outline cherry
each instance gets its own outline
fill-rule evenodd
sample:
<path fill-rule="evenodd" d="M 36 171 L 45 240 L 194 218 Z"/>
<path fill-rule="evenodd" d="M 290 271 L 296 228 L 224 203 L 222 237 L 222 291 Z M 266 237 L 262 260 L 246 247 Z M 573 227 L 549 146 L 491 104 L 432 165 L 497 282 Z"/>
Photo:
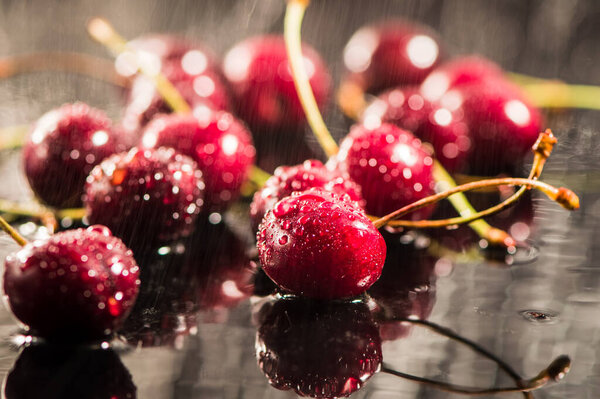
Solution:
<path fill-rule="evenodd" d="M 6 258 L 4 277 L 4 291 L 13 314 L 35 334 L 51 340 L 95 340 L 109 336 L 126 318 L 137 296 L 139 283 L 139 269 L 130 250 L 104 226 L 92 226 L 87 229 L 79 229 L 60 232 L 43 241 L 37 241 L 26 245 L 17 253 Z"/>
<path fill-rule="evenodd" d="M 394 88 L 381 94 L 366 108 L 362 116 L 363 123 L 368 126 L 376 126 L 384 122 L 392 123 L 402 128 L 413 132 L 416 136 L 432 145 L 437 159 L 449 172 L 455 172 L 463 169 L 471 149 L 471 142 L 468 124 L 464 117 L 464 112 L 460 104 L 452 103 L 449 95 L 444 102 L 432 102 L 424 98 L 417 87 Z"/>
<path fill-rule="evenodd" d="M 304 191 L 313 187 L 317 187 L 340 194 L 348 194 L 351 200 L 356 202 L 364 207 L 364 201 L 361 194 L 360 187 L 355 183 L 336 170 L 328 170 L 319 160 L 306 160 L 301 165 L 287 166 L 281 166 L 276 169 L 272 177 L 268 179 L 263 188 L 256 192 L 250 205 L 250 214 L 252 226 L 256 232 L 260 223 L 266 212 L 270 209 L 281 199 L 290 195 L 295 191 Z"/>
<path fill-rule="evenodd" d="M 239 197 L 241 187 L 248 176 L 255 157 L 255 151 L 250 134 L 241 121 L 226 112 L 221 111 L 217 112 L 211 110 L 206 107 L 197 107 L 192 115 L 173 114 L 156 117 L 144 130 L 141 144 L 146 148 L 152 148 L 162 146 L 172 147 L 195 160 L 198 166 L 202 170 L 205 184 L 205 197 L 207 208 L 212 209 L 221 209 Z"/>
<path fill-rule="evenodd" d="M 23 158 L 25 174 L 33 191 L 40 200 L 53 207 L 66 208 L 80 206 L 86 177 L 94 166 L 107 156 L 125 149 L 124 141 L 113 127 L 111 121 L 104 112 L 82 103 L 66 104 L 43 115 L 35 124 L 23 148 Z"/>
<path fill-rule="evenodd" d="M 190 234 L 203 204 L 204 185 L 201 172 L 192 159 L 169 148 L 160 148 L 154 149 L 142 149 L 134 148 L 127 152 L 113 155 L 94 168 L 87 180 L 84 199 L 88 222 L 93 223 L 104 224 L 129 245 L 137 249 L 172 241 Z"/>
<path fill-rule="evenodd" d="M 40 398 L 57 399 L 135 399 L 137 389 L 132 380 L 132 376 L 112 349 L 93 349 L 82 347 L 77 347 L 46 345 L 42 344 L 24 348 L 6 379 L 3 396 L 7 399 L 36 399 Z"/>
<path fill-rule="evenodd" d="M 366 201 L 365 211 L 369 214 L 379 216 L 390 213 L 402 207 L 427 196 L 433 194 L 434 182 L 432 175 L 433 158 L 422 146 L 422 142 L 411 133 L 392 124 L 383 123 L 373 128 L 358 124 L 352 127 L 348 136 L 342 141 L 338 155 L 331 160 L 332 164 L 361 186 L 363 196 Z M 412 219 L 426 219 L 432 211 L 431 206 L 407 215 Z"/>
<path fill-rule="evenodd" d="M 208 70 L 214 71 L 218 70 L 218 63 L 215 56 L 211 50 L 202 45 L 190 41 L 182 37 L 165 34 L 146 34 L 130 41 L 129 45 L 142 53 L 141 57 L 150 57 L 154 55 L 162 65 L 172 62 L 188 65 L 201 72 Z M 132 63 L 127 62 L 128 55 L 124 52 L 121 60 L 117 59 L 116 66 L 118 71 L 125 71 Z M 183 57 L 187 57 L 186 61 L 182 62 Z"/>
<path fill-rule="evenodd" d="M 267 302 L 259 309 L 257 316 L 259 323 L 256 342 L 256 351 L 259 366 L 268 379 L 271 385 L 280 390 L 294 390 L 298 395 L 320 398 L 347 397 L 358 390 L 379 370 L 382 360 L 381 340 L 368 308 L 364 302 L 316 302 L 300 298 L 293 298 Z"/>
<path fill-rule="evenodd" d="M 360 207 L 346 195 L 341 196 L 320 188 L 313 188 L 303 192 L 298 192 L 282 199 L 265 216 L 257 235 L 259 258 L 264 271 L 279 287 L 294 294 L 314 298 L 326 299 L 356 296 L 363 292 L 379 278 L 385 258 L 386 247 L 382 236 L 366 216 Z"/>
<path fill-rule="evenodd" d="M 246 39 L 229 50 L 224 59 L 224 73 L 232 88 L 238 113 L 249 125 L 255 134 L 288 130 L 301 130 L 305 117 L 294 84 L 287 56 L 283 36 L 269 35 Z M 312 47 L 304 44 L 302 50 L 307 73 L 317 102 L 321 109 L 325 105 L 330 93 L 331 78 L 322 59 Z"/>
<path fill-rule="evenodd" d="M 354 80 L 364 91 L 375 92 L 391 87 L 402 85 L 410 85 L 420 83 L 439 63 L 441 56 L 441 52 L 439 40 L 435 32 L 427 27 L 399 19 L 360 28 L 351 38 L 344 49 L 344 65 L 351 75 L 350 79 Z"/>

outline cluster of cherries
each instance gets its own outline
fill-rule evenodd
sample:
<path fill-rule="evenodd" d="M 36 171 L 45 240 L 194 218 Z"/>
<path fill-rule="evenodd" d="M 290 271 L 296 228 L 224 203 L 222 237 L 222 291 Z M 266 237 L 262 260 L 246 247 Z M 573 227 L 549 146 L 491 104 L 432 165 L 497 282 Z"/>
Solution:
<path fill-rule="evenodd" d="M 237 199 L 257 157 L 252 137 L 299 133 L 304 128 L 304 116 L 282 37 L 274 35 L 248 39 L 232 48 L 225 57 L 222 70 L 215 56 L 204 48 L 170 36 L 149 36 L 134 40 L 115 62 L 118 73 L 131 78 L 131 88 L 121 123 L 115 124 L 101 111 L 80 103 L 68 104 L 47 113 L 37 121 L 23 149 L 24 170 L 38 200 L 54 208 L 84 207 L 89 228 L 59 232 L 47 240 L 29 243 L 6 260 L 4 288 L 13 314 L 36 334 L 48 339 L 91 340 L 106 338 L 122 326 L 138 295 L 140 280 L 139 253 L 189 237 L 211 212 L 221 212 Z M 254 196 L 250 209 L 261 267 L 283 292 L 315 299 L 349 298 L 362 294 L 380 278 L 386 258 L 386 241 L 368 215 L 380 217 L 434 193 L 434 156 L 449 170 L 493 174 L 512 169 L 536 140 L 542 124 L 540 114 L 491 62 L 472 56 L 440 65 L 442 51 L 436 36 L 427 29 L 401 20 L 360 29 L 350 40 L 343 55 L 348 72 L 341 87 L 343 109 L 360 120 L 343 140 L 338 153 L 325 164 L 313 159 L 295 166 L 279 167 Z M 327 314 L 317 308 L 312 315 L 336 330 L 340 319 L 360 323 L 346 330 L 354 332 L 348 337 L 367 357 L 359 370 L 352 370 L 359 380 L 344 379 L 347 385 L 319 393 L 295 384 L 299 393 L 320 396 L 347 396 L 379 368 L 381 353 L 372 322 L 360 322 L 367 308 Z M 294 345 L 295 335 L 286 335 L 286 342 L 272 336 L 285 329 L 281 322 L 294 324 L 295 302 L 280 302 L 262 312 L 259 338 L 261 367 L 270 374 L 284 356 L 305 355 Z M 331 96 L 331 77 L 315 50 L 305 45 L 303 62 L 318 106 L 323 106 Z M 161 91 L 158 76 L 176 90 L 190 109 L 176 111 Z M 434 209 L 430 205 L 406 217 L 417 220 L 429 217 Z M 153 78 L 137 74 L 139 62 L 154 73 Z M 354 106 L 376 92 L 380 94 L 367 106 Z M 279 371 L 270 378 L 274 385 L 283 385 Z M 333 339 L 331 348 L 344 343 Z M 276 315 L 284 311 L 288 321 Z"/>

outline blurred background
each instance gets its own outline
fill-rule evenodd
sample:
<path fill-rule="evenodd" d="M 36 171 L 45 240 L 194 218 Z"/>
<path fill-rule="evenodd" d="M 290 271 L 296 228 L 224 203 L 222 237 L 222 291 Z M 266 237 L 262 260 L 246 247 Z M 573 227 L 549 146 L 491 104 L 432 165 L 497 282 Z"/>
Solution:
<path fill-rule="evenodd" d="M 530 200 L 526 237 L 534 249 L 521 264 L 506 267 L 481 259 L 453 262 L 439 259 L 432 265 L 435 295 L 430 301 L 431 320 L 451 328 L 476 341 L 508 361 L 517 370 L 530 377 L 543 368 L 556 356 L 567 352 L 575 363 L 566 381 L 536 393 L 535 398 L 598 398 L 600 394 L 600 249 L 598 218 L 600 214 L 600 111 L 562 111 L 549 116 L 548 123 L 560 141 L 543 175 L 547 182 L 567 186 L 581 195 L 582 209 L 576 213 L 563 212 L 556 205 L 536 195 Z M 313 0 L 303 23 L 303 39 L 314 46 L 326 60 L 337 84 L 341 78 L 343 47 L 354 31 L 365 24 L 389 17 L 400 16 L 427 24 L 438 31 L 451 56 L 475 53 L 488 57 L 508 70 L 546 78 L 557 78 L 572 83 L 600 85 L 600 1 L 588 0 Z M 91 16 L 104 16 L 127 38 L 151 32 L 171 32 L 200 41 L 221 55 L 242 38 L 269 32 L 283 32 L 284 0 L 126 0 L 116 1 L 0 0 L 0 57 L 36 51 L 75 51 L 111 58 L 107 51 L 88 37 L 84 25 Z M 193 333 L 173 346 L 123 351 L 121 359 L 131 374 L 140 398 L 287 398 L 295 395 L 271 388 L 257 366 L 254 353 L 255 327 L 252 323 L 249 300 L 223 313 L 200 319 Z M 113 118 L 119 118 L 124 99 L 120 89 L 89 78 L 63 73 L 50 72 L 24 75 L 0 81 L 0 127 L 28 123 L 46 111 L 66 102 L 80 100 L 107 111 Z M 464 384 L 483 386 L 512 383 L 493 364 L 429 332 L 415 329 L 410 336 L 384 342 L 384 358 L 401 370 Z M 352 397 L 377 399 L 400 398 L 442 398 L 455 397 L 380 374 Z M 30 195 L 19 169 L 17 152 L 0 157 L 0 196 L 19 199 Z M 0 312 L 0 335 L 6 339 L 0 348 L 0 371 L 6 376 L 18 354 L 7 339 L 17 328 L 6 310 Z M 334 134 L 341 138 L 347 131 L 347 124 L 332 103 L 325 117 Z M 3 255 L 15 247 L 2 239 L 0 249 Z M 538 312 L 546 317 L 530 317 Z"/>

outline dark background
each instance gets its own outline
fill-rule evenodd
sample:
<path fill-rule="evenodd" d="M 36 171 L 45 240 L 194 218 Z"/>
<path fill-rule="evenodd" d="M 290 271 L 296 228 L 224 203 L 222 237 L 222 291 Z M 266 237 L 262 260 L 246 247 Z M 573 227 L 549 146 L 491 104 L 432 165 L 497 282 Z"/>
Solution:
<path fill-rule="evenodd" d="M 569 214 L 538 195 L 533 197 L 534 215 L 529 241 L 538 251 L 533 262 L 504 268 L 482 260 L 455 263 L 450 275 L 437 278 L 437 294 L 431 320 L 447 326 L 493 350 L 526 376 L 534 375 L 554 357 L 567 352 L 575 363 L 565 382 L 536 394 L 538 398 L 596 398 L 600 396 L 600 302 L 599 225 L 600 205 L 599 112 L 569 111 L 550 116 L 548 120 L 560 142 L 544 173 L 544 180 L 574 189 L 582 198 L 582 210 Z M 337 82 L 341 72 L 341 50 L 352 33 L 363 24 L 386 17 L 401 16 L 427 23 L 439 31 L 450 54 L 479 53 L 491 58 L 509 70 L 576 83 L 600 84 L 600 2 L 593 0 L 372 0 L 314 0 L 305 17 L 303 37 L 325 57 Z M 194 1 L 43 1 L 1 0 L 0 5 L 0 56 L 43 50 L 79 51 L 109 57 L 106 51 L 87 37 L 84 23 L 92 16 L 105 16 L 128 39 L 150 31 L 169 31 L 202 41 L 221 55 L 241 38 L 261 33 L 282 31 L 284 0 L 232 1 L 228 0 Z M 294 396 L 269 387 L 256 365 L 253 349 L 255 329 L 250 320 L 250 304 L 246 302 L 224 314 L 199 317 L 198 334 L 184 339 L 177 348 L 157 348 L 125 351 L 121 359 L 131 373 L 140 398 L 277 398 Z M 63 73 L 39 73 L 0 81 L 0 127 L 30 122 L 49 109 L 68 101 L 80 100 L 108 111 L 117 118 L 123 103 L 119 91 L 104 83 Z M 507 384 L 494 365 L 426 331 L 417 330 L 408 338 L 384 344 L 384 358 L 401 370 L 471 385 Z M 380 374 L 354 396 L 358 398 L 444 398 L 453 396 L 433 391 Z M 3 155 L 0 165 L 0 193 L 2 197 L 24 198 L 30 195 L 18 168 L 18 153 Z M 18 354 L 7 338 L 17 329 L 8 312 L 0 310 L 0 337 L 6 337 L 0 348 L 0 371 L 6 375 Z M 527 321 L 519 312 L 534 309 L 554 315 L 545 323 Z M 347 128 L 332 108 L 327 118 L 334 133 L 341 137 Z M 0 237 L 0 252 L 4 255 L 15 248 L 4 236 Z"/>

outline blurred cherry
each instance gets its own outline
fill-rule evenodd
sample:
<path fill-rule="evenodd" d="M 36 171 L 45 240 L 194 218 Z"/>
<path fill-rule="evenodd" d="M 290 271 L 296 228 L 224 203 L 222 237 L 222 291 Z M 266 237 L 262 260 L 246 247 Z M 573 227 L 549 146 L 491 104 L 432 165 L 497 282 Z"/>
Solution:
<path fill-rule="evenodd" d="M 259 325 L 256 341 L 256 352 L 259 366 L 273 387 L 283 390 L 294 390 L 298 395 L 320 398 L 347 397 L 361 388 L 367 380 L 379 370 L 382 360 L 381 342 L 378 331 L 367 305 L 361 301 L 347 302 L 317 302 L 300 298 L 285 298 L 277 300 L 268 300 L 258 309 L 255 317 Z"/>
<path fill-rule="evenodd" d="M 132 380 L 132 376 L 112 349 L 97 349 L 82 347 L 44 345 L 35 344 L 24 348 L 6 379 L 4 387 L 4 398 L 11 399 L 132 399 L 137 398 L 136 387 Z"/>

